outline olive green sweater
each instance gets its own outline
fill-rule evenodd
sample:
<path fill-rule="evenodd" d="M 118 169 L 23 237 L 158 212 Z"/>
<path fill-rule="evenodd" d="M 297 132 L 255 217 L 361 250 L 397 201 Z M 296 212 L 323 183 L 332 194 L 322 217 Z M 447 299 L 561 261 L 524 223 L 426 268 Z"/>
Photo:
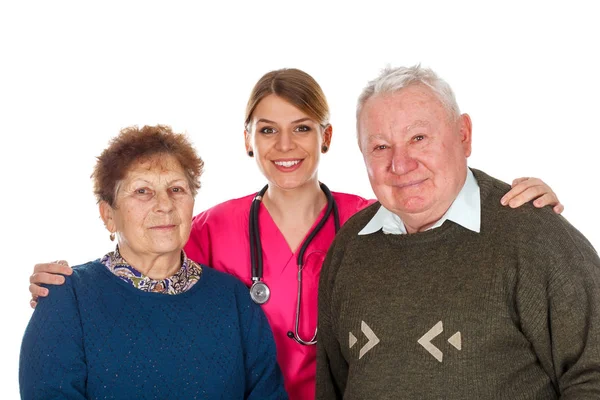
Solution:
<path fill-rule="evenodd" d="M 317 366 L 317 399 L 557 399 L 600 399 L 600 259 L 591 244 L 561 216 L 555 215 L 550 208 L 536 209 L 530 205 L 515 209 L 501 207 L 500 199 L 510 186 L 474 169 L 481 193 L 481 232 L 476 233 L 450 221 L 435 229 L 410 235 L 386 235 L 380 231 L 369 235 L 357 235 L 379 208 L 379 202 L 358 213 L 343 226 L 330 249 L 322 270 L 319 291 L 319 334 Z"/>

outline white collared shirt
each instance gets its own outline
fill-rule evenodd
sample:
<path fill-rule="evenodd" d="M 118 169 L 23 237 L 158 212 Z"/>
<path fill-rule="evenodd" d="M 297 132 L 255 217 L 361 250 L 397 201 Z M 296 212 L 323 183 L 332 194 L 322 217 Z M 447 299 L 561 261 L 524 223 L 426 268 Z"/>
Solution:
<path fill-rule="evenodd" d="M 444 215 L 434 225 L 426 230 L 434 229 L 441 226 L 446 220 L 450 220 L 472 231 L 479 233 L 481 221 L 480 188 L 471 170 L 467 168 L 467 176 L 464 185 L 454 201 Z M 382 205 L 373 217 L 367 224 L 358 234 L 363 235 L 374 233 L 380 230 L 387 234 L 407 234 L 405 226 L 400 217 L 387 209 Z"/>

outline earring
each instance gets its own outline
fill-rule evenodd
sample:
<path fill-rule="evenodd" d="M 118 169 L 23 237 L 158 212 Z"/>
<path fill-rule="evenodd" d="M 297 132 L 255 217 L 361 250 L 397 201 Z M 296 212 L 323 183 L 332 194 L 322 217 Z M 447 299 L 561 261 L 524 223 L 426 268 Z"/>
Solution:
<path fill-rule="evenodd" d="M 254 155 L 253 151 L 251 150 L 247 152 L 247 153 L 249 157 L 253 157 Z"/>
<path fill-rule="evenodd" d="M 109 237 L 111 241 L 114 241 L 115 237 L 115 234 L 114 233 L 110 233 L 110 236 Z"/>
<path fill-rule="evenodd" d="M 321 153 L 325 153 L 329 150 L 328 149 L 327 145 L 322 145 L 321 151 L 323 152 Z"/>

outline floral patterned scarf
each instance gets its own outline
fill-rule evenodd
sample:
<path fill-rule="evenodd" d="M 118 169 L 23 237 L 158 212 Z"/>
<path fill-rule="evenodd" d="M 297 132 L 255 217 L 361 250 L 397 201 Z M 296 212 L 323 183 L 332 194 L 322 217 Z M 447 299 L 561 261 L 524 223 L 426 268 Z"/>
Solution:
<path fill-rule="evenodd" d="M 146 292 L 152 292 L 173 295 L 180 294 L 190 289 L 200 278 L 202 271 L 201 266 L 188 258 L 182 250 L 182 263 L 181 267 L 173 276 L 160 280 L 154 280 L 143 274 L 127 263 L 127 261 L 120 255 L 118 245 L 114 252 L 107 253 L 100 261 L 114 274 L 126 282 L 128 282 L 136 288 Z"/>

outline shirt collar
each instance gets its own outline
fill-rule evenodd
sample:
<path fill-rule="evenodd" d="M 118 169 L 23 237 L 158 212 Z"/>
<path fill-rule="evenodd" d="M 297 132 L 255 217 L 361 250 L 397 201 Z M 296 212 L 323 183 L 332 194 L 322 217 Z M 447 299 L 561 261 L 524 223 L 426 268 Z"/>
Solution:
<path fill-rule="evenodd" d="M 479 233 L 481 224 L 480 199 L 480 188 L 471 170 L 467 168 L 467 176 L 464 185 L 454 201 L 444 215 L 432 226 L 426 230 L 434 229 L 441 226 L 446 220 L 450 220 L 472 231 Z M 374 233 L 380 230 L 387 234 L 406 234 L 407 232 L 403 222 L 400 217 L 382 206 L 362 230 L 357 234 L 364 235 Z"/>

